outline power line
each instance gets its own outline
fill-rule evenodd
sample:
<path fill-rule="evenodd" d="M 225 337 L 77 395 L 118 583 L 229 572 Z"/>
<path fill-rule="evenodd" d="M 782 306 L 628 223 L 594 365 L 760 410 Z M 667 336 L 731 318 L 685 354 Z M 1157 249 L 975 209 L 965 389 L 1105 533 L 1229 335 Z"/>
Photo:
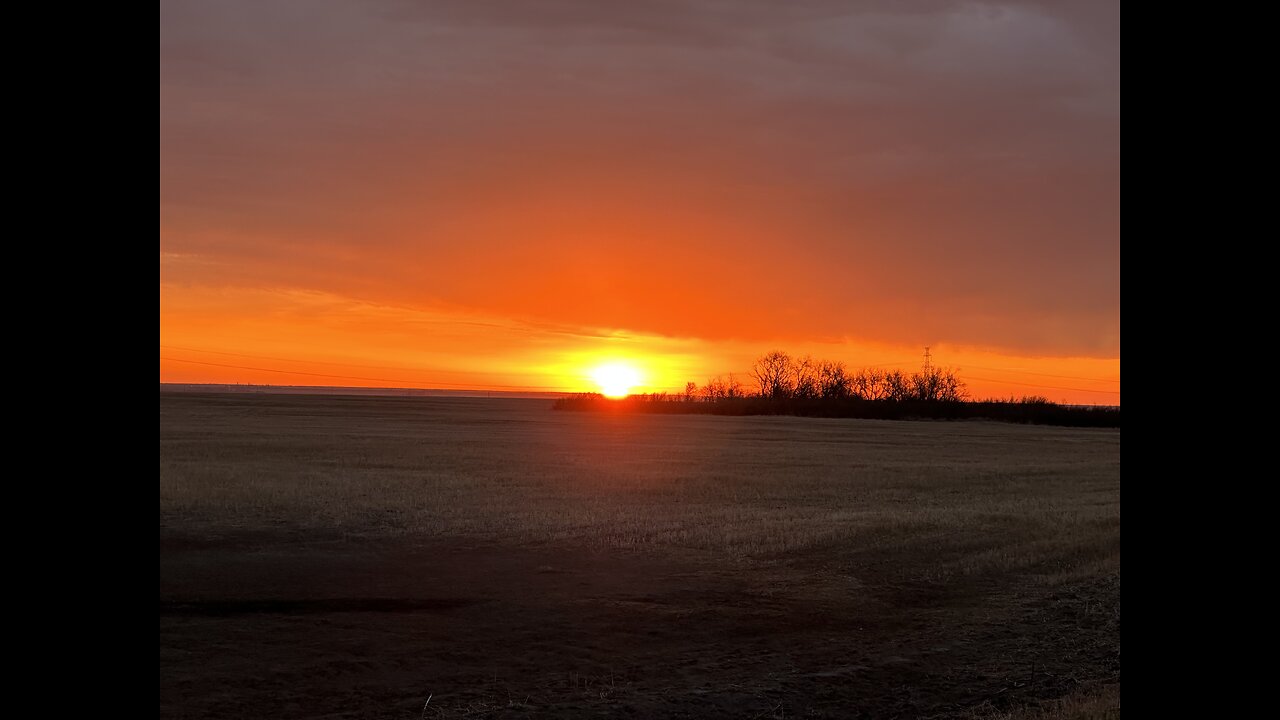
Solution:
<path fill-rule="evenodd" d="M 317 373 L 235 365 L 173 358 L 168 358 L 161 356 L 161 360 L 219 367 L 304 376 L 384 382 L 406 383 L 412 385 L 418 385 L 422 381 L 416 380 L 355 376 Z M 543 386 L 521 385 L 506 385 L 494 384 L 491 388 L 501 388 L 522 390 L 556 392 L 566 390 L 562 388 Z M 459 383 L 436 382 L 435 385 L 446 385 L 468 389 L 484 389 L 476 388 L 473 384 Z"/>
<path fill-rule="evenodd" d="M 1025 383 L 972 376 L 962 376 L 966 379 L 979 380 L 1001 384 L 1007 384 L 1049 389 L 1067 390 L 1072 391 L 1114 394 L 1119 395 L 1121 391 L 1100 390 L 1054 386 Z"/>

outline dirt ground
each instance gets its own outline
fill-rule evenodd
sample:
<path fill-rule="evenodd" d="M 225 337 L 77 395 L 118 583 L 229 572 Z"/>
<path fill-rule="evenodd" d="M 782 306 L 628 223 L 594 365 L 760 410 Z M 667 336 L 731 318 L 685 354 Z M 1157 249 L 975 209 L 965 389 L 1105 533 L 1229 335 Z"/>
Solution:
<path fill-rule="evenodd" d="M 322 464 L 334 446 L 360 447 L 369 477 L 433 467 L 446 450 L 478 432 L 466 423 L 497 413 L 485 440 L 498 455 L 544 423 L 545 404 L 522 406 L 507 425 L 497 407 L 458 404 L 382 405 L 372 399 L 334 411 L 333 400 L 167 397 L 161 393 L 160 710 L 164 718 L 681 717 L 975 718 L 1120 683 L 1119 432 L 989 427 L 986 423 L 882 423 L 781 419 L 750 425 L 752 434 L 783 426 L 799 440 L 812 428 L 830 438 L 860 433 L 859 466 L 831 447 L 820 455 L 838 466 L 823 483 L 872 481 L 878 527 L 864 532 L 762 541 L 665 526 L 650 542 L 632 542 L 573 515 L 562 526 L 540 514 L 504 516 L 537 531 L 515 532 L 452 507 L 446 520 L 417 525 L 313 512 L 291 516 L 281 478 L 316 484 L 307 463 Z M 683 524 L 702 516 L 727 525 L 753 507 L 747 525 L 798 513 L 810 522 L 834 522 L 850 510 L 826 490 L 771 497 L 668 493 L 647 487 L 617 502 L 662 526 L 662 507 Z M 931 453 L 972 453 L 974 466 L 937 471 L 983 485 L 983 501 L 956 518 L 932 512 L 917 525 L 894 523 L 894 503 L 963 505 L 934 495 L 964 488 L 900 466 L 895 434 L 926 432 L 933 425 L 941 439 Z M 742 439 L 739 418 L 696 418 L 698 432 L 732 454 L 751 451 L 716 433 Z M 670 440 L 660 418 L 639 419 L 624 443 L 647 455 Z M 286 465 L 261 459 L 281 442 L 261 428 L 273 427 L 314 451 Z M 518 498 L 523 508 L 551 492 L 549 484 L 510 487 L 496 480 L 480 494 Z M 674 504 L 692 499 L 733 512 L 677 514 Z M 368 458 L 413 457 L 411 464 L 387 470 Z M 593 430 L 559 426 L 553 436 L 578 438 Z M 1009 466 L 1010 447 L 1026 455 L 1028 466 Z M 555 468 L 529 468 L 538 477 L 557 477 Z M 653 466 L 642 465 L 629 478 L 653 476 Z M 440 444 L 409 453 L 430 435 Z M 546 424 L 590 422 L 548 417 Z"/>

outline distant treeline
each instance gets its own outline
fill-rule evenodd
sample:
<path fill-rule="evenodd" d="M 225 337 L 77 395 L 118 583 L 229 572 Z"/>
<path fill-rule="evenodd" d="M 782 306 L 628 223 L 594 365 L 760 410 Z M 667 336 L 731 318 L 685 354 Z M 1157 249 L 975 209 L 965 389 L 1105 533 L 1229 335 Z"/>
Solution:
<path fill-rule="evenodd" d="M 677 396 L 684 400 L 715 400 L 751 397 L 775 400 L 790 399 L 807 400 L 811 399 L 834 400 L 854 399 L 902 401 L 959 401 L 965 398 L 964 385 L 951 370 L 932 367 L 910 374 L 895 370 L 864 369 L 852 374 L 842 362 L 813 360 L 810 356 L 794 357 L 782 351 L 772 351 L 756 361 L 749 375 L 754 384 L 754 390 L 749 390 L 731 374 L 724 378 L 717 376 L 700 388 L 694 382 L 687 383 L 683 394 Z"/>
<path fill-rule="evenodd" d="M 953 370 L 931 367 L 912 373 L 866 369 L 851 374 L 843 363 L 794 357 L 776 350 L 757 359 L 749 375 L 754 387 L 746 386 L 732 375 L 713 378 L 701 387 L 692 382 L 686 384 L 684 393 L 658 393 L 633 395 L 621 400 L 610 400 L 597 393 L 585 393 L 556 400 L 555 409 L 583 411 L 598 410 L 680 414 L 757 415 L 785 415 L 877 419 L 986 419 L 1020 423 L 1091 427 L 1120 427 L 1120 408 L 1058 405 L 1038 395 L 1004 399 L 969 400 L 965 386 Z"/>
<path fill-rule="evenodd" d="M 663 393 L 636 395 L 620 400 L 611 400 L 594 392 L 557 399 L 554 407 L 559 410 L 640 412 L 676 414 L 755 415 L 788 415 L 818 417 L 904 420 L 917 419 L 955 420 L 982 419 L 1019 423 L 1087 427 L 1120 427 L 1120 412 L 1118 408 L 1099 406 L 1066 406 L 1035 398 L 971 401 L 870 400 L 855 398 L 828 400 L 817 398 L 796 398 L 774 399 L 756 396 L 703 400 L 685 401 L 682 395 Z"/>

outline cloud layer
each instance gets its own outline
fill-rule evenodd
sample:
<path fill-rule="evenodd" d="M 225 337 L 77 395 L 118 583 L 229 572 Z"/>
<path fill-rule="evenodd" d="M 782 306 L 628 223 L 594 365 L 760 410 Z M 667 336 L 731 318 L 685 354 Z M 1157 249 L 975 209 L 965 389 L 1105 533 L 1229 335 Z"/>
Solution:
<path fill-rule="evenodd" d="M 1119 8 L 1115 3 L 1019 3 L 675 2 L 411 2 L 328 0 L 206 3 L 166 1 L 161 5 L 161 252 L 192 261 L 162 264 L 162 283 L 308 290 L 404 306 L 449 307 L 530 321 L 696 338 L 773 341 L 848 338 L 914 344 L 945 342 L 1027 354 L 1119 357 Z"/>

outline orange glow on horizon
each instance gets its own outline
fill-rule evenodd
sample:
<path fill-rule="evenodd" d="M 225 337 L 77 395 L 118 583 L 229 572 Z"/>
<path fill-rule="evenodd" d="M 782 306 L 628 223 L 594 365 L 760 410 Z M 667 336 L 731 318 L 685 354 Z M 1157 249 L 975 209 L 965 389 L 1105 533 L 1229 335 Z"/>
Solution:
<path fill-rule="evenodd" d="M 794 355 L 844 362 L 851 372 L 866 367 L 912 372 L 920 367 L 922 347 L 848 339 L 824 342 L 795 340 L 726 340 L 673 337 L 620 330 L 554 325 L 448 308 L 416 308 L 376 304 L 334 294 L 309 291 L 203 287 L 161 283 L 160 382 L 167 383 L 366 387 L 553 393 L 594 392 L 609 384 L 609 394 L 682 392 L 687 381 L 702 386 L 713 378 L 731 375 L 749 391 L 754 389 L 749 373 L 754 359 L 776 347 Z M 973 399 L 1033 395 L 1064 403 L 1114 405 L 1120 404 L 1120 358 L 1038 357 L 934 343 L 933 362 L 940 367 L 956 369 Z M 597 369 L 617 363 L 636 370 L 636 377 L 608 383 L 593 375 Z"/>

